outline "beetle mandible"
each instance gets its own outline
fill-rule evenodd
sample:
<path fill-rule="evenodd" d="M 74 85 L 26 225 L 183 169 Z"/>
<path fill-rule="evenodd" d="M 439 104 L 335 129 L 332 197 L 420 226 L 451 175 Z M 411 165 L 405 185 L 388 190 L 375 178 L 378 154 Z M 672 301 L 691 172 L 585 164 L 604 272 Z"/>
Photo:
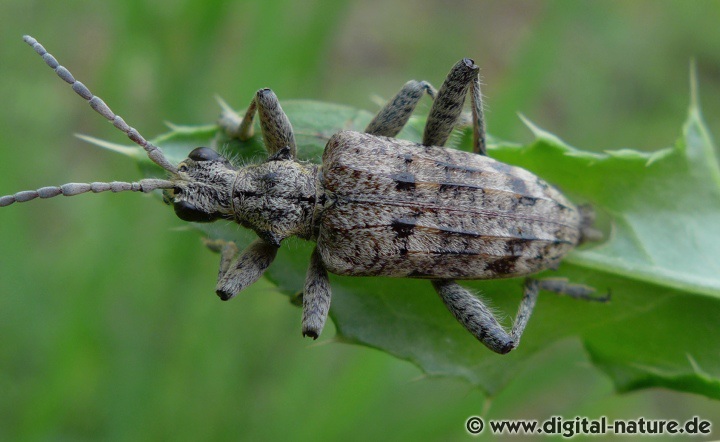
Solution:
<path fill-rule="evenodd" d="M 137 182 L 71 183 L 0 197 L 0 207 L 33 199 L 75 195 L 87 192 L 152 191 L 160 188 L 180 219 L 193 222 L 232 221 L 256 232 L 259 237 L 241 253 L 233 242 L 207 242 L 222 255 L 215 293 L 226 301 L 259 279 L 272 262 L 283 239 L 293 236 L 316 242 L 307 273 L 302 302 L 302 334 L 316 339 L 324 327 L 332 298 L 328 274 L 419 278 L 428 279 L 452 314 L 474 336 L 493 351 L 504 354 L 517 347 L 541 289 L 589 299 L 593 289 L 556 279 L 539 280 L 527 277 L 520 307 L 510 331 L 504 329 L 481 299 L 454 281 L 527 276 L 556 266 L 567 253 L 582 242 L 598 238 L 591 209 L 576 206 L 552 186 L 526 170 L 491 159 L 487 155 L 479 68 L 467 57 L 453 66 L 439 91 L 425 81 L 410 81 L 381 109 L 363 132 L 339 131 L 328 140 L 320 165 L 298 160 L 292 126 L 271 89 L 259 89 L 242 118 L 226 108 L 219 122 L 225 133 L 245 141 L 253 136 L 253 119 L 257 112 L 268 157 L 265 162 L 238 167 L 209 147 L 197 147 L 178 166 L 169 162 L 161 151 L 115 113 L 30 36 L 23 37 L 54 71 L 97 111 L 148 153 L 148 157 L 170 174 L 168 179 L 143 179 Z M 427 94 L 433 100 L 421 144 L 395 139 L 410 117 L 420 99 Z M 467 94 L 472 112 L 473 154 L 443 147 L 459 120 Z"/>

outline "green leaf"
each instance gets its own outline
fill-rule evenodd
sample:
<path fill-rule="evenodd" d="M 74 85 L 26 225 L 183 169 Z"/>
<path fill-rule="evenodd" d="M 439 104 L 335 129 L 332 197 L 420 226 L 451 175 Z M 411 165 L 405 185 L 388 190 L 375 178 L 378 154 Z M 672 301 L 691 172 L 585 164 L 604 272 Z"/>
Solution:
<path fill-rule="evenodd" d="M 720 398 L 720 353 L 717 346 L 720 323 L 720 174 L 712 143 L 694 98 L 681 138 L 673 146 L 651 154 L 625 149 L 599 154 L 581 151 L 527 122 L 537 139 L 527 146 L 498 142 L 491 145 L 490 155 L 502 161 L 524 167 L 558 186 L 577 203 L 591 203 L 598 214 L 598 226 L 606 231 L 606 241 L 572 252 L 557 272 L 545 272 L 543 276 L 560 276 L 612 292 L 612 302 L 604 304 L 585 302 L 543 293 L 518 350 L 502 357 L 487 350 L 453 319 L 427 281 L 384 278 L 331 277 L 333 296 L 331 315 L 337 327 L 337 340 L 374 347 L 419 365 L 428 375 L 460 377 L 494 395 L 522 369 L 532 354 L 562 339 L 581 339 L 595 364 L 607 373 L 621 392 L 655 385 Z M 363 130 L 372 114 L 348 107 L 307 101 L 295 101 L 282 104 L 295 128 L 300 158 L 318 162 L 327 139 L 339 129 Z M 219 147 L 244 161 L 259 160 L 265 155 L 258 136 L 247 142 L 231 141 L 220 135 L 216 126 L 192 127 L 171 126 L 173 131 L 154 140 L 172 161 L 182 160 L 192 148 L 201 145 Z M 289 296 L 301 290 L 313 244 L 293 239 L 286 241 L 266 276 Z M 509 323 L 521 297 L 521 279 L 466 283 L 506 314 Z M 236 240 L 241 247 L 251 241 L 254 235 L 232 224 L 195 225 L 210 236 Z M 98 143 L 138 160 L 145 175 L 158 172 L 139 149 Z M 415 116 L 398 137 L 418 141 L 424 124 L 424 118 Z M 455 140 L 458 148 L 469 150 L 471 133 L 467 129 Z"/>

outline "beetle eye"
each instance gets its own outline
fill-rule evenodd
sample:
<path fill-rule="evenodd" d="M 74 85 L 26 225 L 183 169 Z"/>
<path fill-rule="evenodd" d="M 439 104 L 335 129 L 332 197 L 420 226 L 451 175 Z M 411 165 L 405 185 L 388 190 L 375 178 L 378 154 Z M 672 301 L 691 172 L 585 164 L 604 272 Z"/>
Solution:
<path fill-rule="evenodd" d="M 195 222 L 208 222 L 215 221 L 217 218 L 216 214 L 207 213 L 198 209 L 192 204 L 186 201 L 182 201 L 174 203 L 174 210 L 177 216 L 184 221 Z"/>
<path fill-rule="evenodd" d="M 219 159 L 221 157 L 217 152 L 212 149 L 205 147 L 199 147 L 190 152 L 188 157 L 193 160 L 198 162 L 203 161 L 210 161 Z"/>

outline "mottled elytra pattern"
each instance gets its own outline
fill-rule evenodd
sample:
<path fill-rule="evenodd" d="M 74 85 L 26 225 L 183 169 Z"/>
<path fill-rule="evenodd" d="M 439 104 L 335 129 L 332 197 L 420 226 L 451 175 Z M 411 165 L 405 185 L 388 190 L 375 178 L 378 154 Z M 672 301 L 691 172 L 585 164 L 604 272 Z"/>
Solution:
<path fill-rule="evenodd" d="M 454 150 L 418 145 L 411 142 L 346 131 L 332 137 L 326 148 L 323 160 L 325 191 L 333 196 L 334 204 L 323 212 L 318 248 L 328 269 L 333 273 L 358 276 L 377 275 L 400 277 L 471 279 L 487 279 L 525 275 L 557 265 L 561 257 L 578 243 L 580 216 L 578 210 L 554 188 L 526 170 L 501 163 L 487 157 Z"/>
<path fill-rule="evenodd" d="M 229 136 L 245 140 L 253 136 L 254 118 L 257 112 L 268 157 L 259 164 L 237 166 L 209 148 L 196 148 L 177 166 L 170 163 L 159 148 L 148 142 L 67 70 L 31 36 L 24 40 L 94 109 L 145 150 L 149 158 L 169 173 L 169 179 L 146 179 L 138 182 L 74 183 L 31 190 L 0 197 L 0 207 L 41 198 L 85 193 L 164 190 L 164 202 L 173 205 L 177 217 L 191 222 L 232 221 L 256 232 L 259 237 L 241 252 L 233 242 L 206 240 L 206 246 L 222 255 L 215 291 L 222 300 L 230 299 L 261 277 L 272 263 L 283 240 L 293 235 L 316 243 L 304 284 L 302 334 L 316 339 L 322 331 L 332 302 L 328 272 L 342 275 L 429 278 L 444 304 L 464 327 L 491 350 L 504 354 L 517 346 L 542 288 L 577 298 L 592 299 L 592 289 L 560 280 L 526 279 L 523 296 L 512 328 L 506 332 L 482 300 L 457 283 L 456 279 L 488 279 L 526 276 L 558 265 L 563 256 L 582 241 L 599 238 L 592 226 L 592 210 L 574 205 L 553 187 L 528 171 L 488 158 L 478 68 L 470 58 L 457 62 L 438 91 L 426 81 L 410 81 L 384 106 L 363 132 L 341 131 L 330 138 L 320 165 L 297 160 L 293 128 L 273 91 L 266 88 L 258 90 L 242 117 L 224 103 L 219 125 Z M 418 103 L 426 95 L 433 101 L 421 145 L 391 138 L 401 131 Z M 441 147 L 457 125 L 468 94 L 472 113 L 473 154 Z"/>

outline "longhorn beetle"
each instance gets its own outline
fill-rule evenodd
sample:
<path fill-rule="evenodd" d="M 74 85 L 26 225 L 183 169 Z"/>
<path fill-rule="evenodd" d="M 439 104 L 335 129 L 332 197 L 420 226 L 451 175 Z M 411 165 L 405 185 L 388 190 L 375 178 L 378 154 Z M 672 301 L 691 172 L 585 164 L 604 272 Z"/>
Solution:
<path fill-rule="evenodd" d="M 307 273 L 302 302 L 302 335 L 318 338 L 326 322 L 331 300 L 328 272 L 340 275 L 421 278 L 429 280 L 451 313 L 472 334 L 494 352 L 507 353 L 518 345 L 541 288 L 589 300 L 593 289 L 556 279 L 540 280 L 526 278 L 523 297 L 511 331 L 506 331 L 483 302 L 454 280 L 490 279 L 526 276 L 556 266 L 568 252 L 583 241 L 599 238 L 592 226 L 592 210 L 576 206 L 552 186 L 526 170 L 488 158 L 478 67 L 467 57 L 453 66 L 439 91 L 425 81 L 410 81 L 381 109 L 363 132 L 341 131 L 329 138 L 320 165 L 297 160 L 293 128 L 271 89 L 259 89 L 242 118 L 226 108 L 219 122 L 225 133 L 244 141 L 253 136 L 253 119 L 257 111 L 268 157 L 265 162 L 238 167 L 209 147 L 196 147 L 179 165 L 172 164 L 161 151 L 115 113 L 30 36 L 23 37 L 51 68 L 99 113 L 146 151 L 149 158 L 167 172 L 168 179 L 143 179 L 137 182 L 73 183 L 20 192 L 0 198 L 0 207 L 34 199 L 93 192 L 152 191 L 160 188 L 180 219 L 193 222 L 233 221 L 256 232 L 259 237 L 241 253 L 233 242 L 207 242 L 222 255 L 216 293 L 223 300 L 229 300 L 262 276 L 285 238 L 296 236 L 316 243 Z M 473 154 L 443 147 L 458 121 L 468 93 L 472 110 Z M 424 94 L 433 100 L 421 144 L 395 139 Z"/>

